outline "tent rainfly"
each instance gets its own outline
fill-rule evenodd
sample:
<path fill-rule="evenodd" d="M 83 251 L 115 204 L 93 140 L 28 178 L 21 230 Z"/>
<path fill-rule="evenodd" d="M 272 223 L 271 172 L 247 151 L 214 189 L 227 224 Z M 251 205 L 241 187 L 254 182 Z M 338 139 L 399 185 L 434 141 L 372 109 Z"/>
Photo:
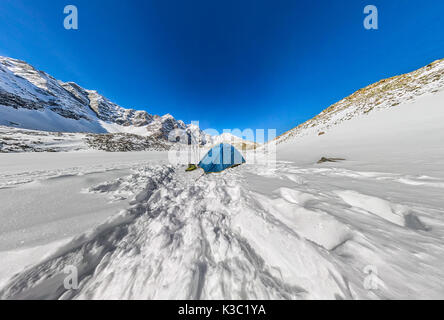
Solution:
<path fill-rule="evenodd" d="M 211 149 L 207 154 L 201 161 L 198 166 L 203 169 L 207 173 L 216 173 L 221 172 L 227 169 L 235 167 L 243 164 L 246 162 L 244 158 L 240 152 L 236 148 L 230 144 L 223 143 Z"/>

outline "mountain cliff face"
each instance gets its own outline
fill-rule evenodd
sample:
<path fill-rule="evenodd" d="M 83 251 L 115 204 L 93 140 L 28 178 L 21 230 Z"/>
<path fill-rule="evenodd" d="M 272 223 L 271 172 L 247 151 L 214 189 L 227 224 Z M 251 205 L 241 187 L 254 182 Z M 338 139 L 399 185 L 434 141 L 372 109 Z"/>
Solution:
<path fill-rule="evenodd" d="M 431 95 L 444 91 L 444 59 L 434 62 L 422 68 L 412 72 L 380 81 L 358 91 L 346 98 L 329 107 L 317 116 L 278 137 L 276 141 L 278 144 L 293 140 L 295 138 L 310 135 L 318 135 L 320 136 L 328 134 L 329 130 L 342 123 L 358 117 L 365 116 L 374 111 L 393 108 L 401 108 L 405 105 L 413 103 L 420 97 Z"/>
<path fill-rule="evenodd" d="M 123 133 L 147 136 L 157 139 L 166 140 L 172 131 L 178 129 L 182 131 L 182 141 L 194 139 L 202 144 L 212 142 L 211 137 L 192 125 L 187 125 L 168 114 L 164 116 L 151 115 L 145 111 L 138 111 L 121 107 L 101 95 L 97 91 L 87 90 L 72 82 L 62 82 L 22 61 L 5 57 L 0 57 L 0 125 L 24 129 L 39 130 L 57 132 L 113 133 Z"/>

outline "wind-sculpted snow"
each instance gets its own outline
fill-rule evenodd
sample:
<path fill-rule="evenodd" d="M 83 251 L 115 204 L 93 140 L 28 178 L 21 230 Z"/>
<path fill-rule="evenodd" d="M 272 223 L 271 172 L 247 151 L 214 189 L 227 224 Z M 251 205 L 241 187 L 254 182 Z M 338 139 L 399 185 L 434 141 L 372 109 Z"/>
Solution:
<path fill-rule="evenodd" d="M 2 169 L 0 172 L 0 189 L 12 188 L 40 181 L 65 177 L 82 177 L 97 173 L 104 173 L 122 170 L 133 170 L 153 162 L 166 162 L 168 158 L 166 153 L 158 152 L 120 153 L 109 154 L 101 152 L 93 152 L 62 153 L 27 153 L 2 155 Z"/>
<path fill-rule="evenodd" d="M 2 299 L 292 299 L 361 299 L 426 297 L 430 298 L 443 297 L 444 291 L 440 284 L 444 276 L 441 265 L 444 248 L 443 238 L 444 226 L 441 213 L 442 203 L 433 196 L 441 191 L 439 186 L 416 186 L 400 183 L 390 174 L 344 170 L 342 178 L 333 179 L 324 173 L 333 172 L 336 176 L 342 171 L 328 167 L 300 167 L 288 162 L 278 162 L 276 168 L 248 165 L 229 170 L 221 174 L 200 177 L 200 172 L 186 174 L 182 168 L 165 165 L 141 166 L 134 174 L 91 187 L 88 192 L 108 194 L 111 201 L 132 198 L 129 208 L 90 232 L 76 238 L 45 261 L 15 276 L 0 292 Z M 80 282 L 78 290 L 68 290 L 64 288 L 65 267 L 76 266 Z M 419 195 L 430 198 L 417 201 Z"/>
<path fill-rule="evenodd" d="M 345 285 L 333 268 L 317 251 L 314 245 L 301 239 L 296 233 L 279 227 L 280 223 L 267 217 L 267 213 L 259 208 L 249 208 L 246 203 L 253 200 L 238 184 L 241 177 L 235 172 L 222 175 L 223 184 L 212 178 L 204 179 L 195 185 L 195 176 L 191 179 L 177 172 L 171 166 L 158 166 L 145 169 L 145 189 L 135 196 L 131 208 L 90 233 L 78 238 L 47 261 L 17 276 L 1 293 L 2 298 L 27 298 L 132 299 L 136 298 L 153 299 L 179 298 L 190 299 L 225 298 L 271 298 L 284 299 L 345 296 L 340 287 Z M 79 291 L 66 291 L 63 286 L 63 270 L 68 265 L 75 265 L 78 269 L 81 283 Z M 119 193 L 117 184 L 105 184 L 94 189 Z M 259 240 L 268 234 L 272 243 L 262 244 Z M 310 281 L 310 275 L 320 277 L 324 280 L 318 283 Z M 129 178 L 128 182 L 140 179 L 141 172 Z"/>

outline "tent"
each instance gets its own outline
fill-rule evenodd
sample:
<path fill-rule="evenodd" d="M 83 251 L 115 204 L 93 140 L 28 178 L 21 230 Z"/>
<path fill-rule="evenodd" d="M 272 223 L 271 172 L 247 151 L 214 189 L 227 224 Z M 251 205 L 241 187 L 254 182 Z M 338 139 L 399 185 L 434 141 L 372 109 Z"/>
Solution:
<path fill-rule="evenodd" d="M 207 173 L 216 173 L 221 172 L 225 170 L 242 164 L 246 162 L 244 158 L 240 152 L 233 146 L 229 144 L 223 143 L 211 149 L 199 164 L 199 167 L 203 169 Z"/>

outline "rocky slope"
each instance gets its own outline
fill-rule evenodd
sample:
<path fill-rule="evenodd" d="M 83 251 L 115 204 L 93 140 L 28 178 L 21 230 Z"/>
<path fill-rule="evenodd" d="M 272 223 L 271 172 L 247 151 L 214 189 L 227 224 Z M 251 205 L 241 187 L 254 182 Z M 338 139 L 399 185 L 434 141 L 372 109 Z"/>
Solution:
<path fill-rule="evenodd" d="M 444 90 L 444 59 L 434 62 L 418 70 L 405 74 L 382 80 L 358 91 L 326 109 L 321 114 L 276 138 L 278 144 L 293 140 L 294 138 L 307 135 L 327 135 L 330 129 L 344 122 L 358 117 L 365 116 L 374 111 L 379 110 L 400 107 L 404 105 L 413 103 L 420 97 L 428 95 L 434 95 Z"/>
<path fill-rule="evenodd" d="M 87 90 L 72 82 L 62 82 L 22 61 L 5 57 L 0 57 L 0 125 L 24 129 L 59 132 L 112 133 L 125 133 L 151 137 L 160 140 L 167 141 L 170 133 L 176 129 L 180 131 L 179 135 L 183 141 L 194 139 L 202 144 L 211 143 L 211 137 L 192 125 L 187 125 L 168 114 L 163 117 L 136 110 L 123 108 L 110 101 L 96 91 Z"/>
<path fill-rule="evenodd" d="M 0 153 L 44 152 L 60 152 L 79 151 L 94 150 L 110 152 L 149 151 L 164 151 L 169 150 L 176 144 L 150 136 L 144 136 L 127 133 L 111 133 L 104 134 L 82 133 L 50 132 L 23 129 L 0 126 Z"/>

